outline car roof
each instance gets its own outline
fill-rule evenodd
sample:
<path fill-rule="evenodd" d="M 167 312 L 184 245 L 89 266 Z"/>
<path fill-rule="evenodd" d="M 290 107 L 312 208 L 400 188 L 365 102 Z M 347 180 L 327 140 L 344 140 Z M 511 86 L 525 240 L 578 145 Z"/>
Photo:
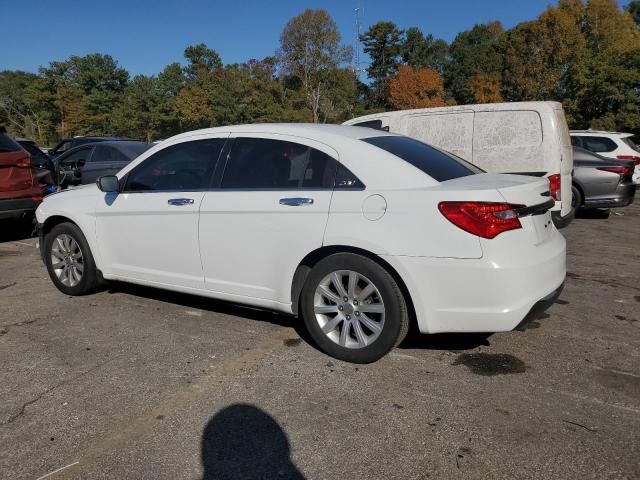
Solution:
<path fill-rule="evenodd" d="M 340 137 L 354 139 L 361 139 L 380 136 L 398 136 L 395 134 L 364 127 L 346 126 L 342 125 L 330 124 L 295 123 L 260 123 L 254 124 L 236 125 L 203 129 L 182 133 L 171 138 L 176 139 L 197 135 L 202 135 L 220 133 L 229 133 L 233 134 L 242 133 L 260 133 L 281 134 L 298 135 L 309 138 L 320 139 L 323 137 Z"/>
<path fill-rule="evenodd" d="M 141 145 L 147 145 L 150 149 L 151 145 L 145 142 L 131 140 L 121 140 L 117 141 L 108 141 L 88 143 L 81 144 L 67 150 L 60 155 L 56 159 L 67 156 L 71 153 L 78 151 L 82 149 L 89 148 L 96 146 L 111 146 L 116 148 L 121 149 L 128 146 L 132 144 Z"/>

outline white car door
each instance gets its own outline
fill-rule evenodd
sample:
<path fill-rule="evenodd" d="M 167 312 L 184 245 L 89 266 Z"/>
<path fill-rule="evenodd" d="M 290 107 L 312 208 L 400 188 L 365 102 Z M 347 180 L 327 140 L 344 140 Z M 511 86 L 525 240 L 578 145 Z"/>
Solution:
<path fill-rule="evenodd" d="M 217 179 L 217 187 L 207 192 L 202 203 L 199 229 L 202 261 L 207 289 L 217 292 L 219 297 L 231 299 L 242 297 L 244 302 L 283 308 L 291 302 L 291 281 L 298 264 L 309 252 L 321 247 L 329 210 L 337 162 L 337 152 L 326 145 L 297 137 L 269 134 L 238 134 L 233 140 L 226 157 L 226 166 Z"/>
<path fill-rule="evenodd" d="M 139 282 L 200 289 L 204 289 L 204 280 L 199 250 L 198 233 L 198 211 L 206 190 L 210 184 L 218 157 L 226 139 L 226 134 L 221 138 L 202 138 L 173 144 L 155 153 L 134 167 L 121 180 L 121 191 L 116 194 L 106 194 L 97 207 L 96 224 L 96 233 L 103 272 L 106 278 L 120 278 Z"/>

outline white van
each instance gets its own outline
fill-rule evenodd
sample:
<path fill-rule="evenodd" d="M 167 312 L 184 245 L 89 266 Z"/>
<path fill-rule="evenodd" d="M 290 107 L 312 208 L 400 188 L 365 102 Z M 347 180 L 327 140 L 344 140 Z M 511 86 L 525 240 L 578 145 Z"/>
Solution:
<path fill-rule="evenodd" d="M 557 204 L 552 211 L 554 222 L 558 227 L 564 227 L 572 220 L 574 212 L 571 206 L 571 193 L 573 161 L 571 141 L 562 105 L 557 102 L 546 101 L 542 102 L 520 102 L 470 105 L 385 112 L 368 115 L 348 120 L 344 125 L 369 127 L 406 135 L 420 140 L 454 154 L 490 172 L 513 173 L 548 177 L 550 186 L 550 192 Z"/>

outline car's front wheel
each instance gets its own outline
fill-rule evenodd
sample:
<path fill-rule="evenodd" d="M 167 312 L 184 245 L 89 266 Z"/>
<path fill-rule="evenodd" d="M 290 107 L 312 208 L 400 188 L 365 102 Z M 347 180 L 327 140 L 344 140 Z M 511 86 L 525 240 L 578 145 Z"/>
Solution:
<path fill-rule="evenodd" d="M 403 340 L 408 331 L 409 319 L 405 299 L 397 283 L 385 268 L 367 257 L 350 253 L 338 253 L 327 257 L 317 263 L 310 272 L 302 292 L 301 302 L 302 312 L 306 327 L 314 340 L 323 351 L 336 358 L 355 363 L 369 363 L 378 360 Z"/>
<path fill-rule="evenodd" d="M 79 227 L 72 223 L 62 223 L 55 226 L 45 235 L 43 245 L 45 263 L 50 277 L 57 288 L 64 293 L 70 295 L 83 295 L 93 290 L 99 283 L 97 270 L 88 244 Z"/>

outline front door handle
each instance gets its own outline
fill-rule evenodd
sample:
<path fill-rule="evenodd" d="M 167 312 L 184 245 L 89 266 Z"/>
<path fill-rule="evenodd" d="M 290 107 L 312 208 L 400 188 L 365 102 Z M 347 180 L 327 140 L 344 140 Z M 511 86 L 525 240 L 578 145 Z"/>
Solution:
<path fill-rule="evenodd" d="M 278 201 L 281 205 L 292 206 L 299 206 L 312 205 L 314 202 L 313 198 L 303 197 L 291 197 L 287 198 L 282 198 Z"/>
<path fill-rule="evenodd" d="M 190 205 L 194 204 L 194 200 L 189 198 L 173 198 L 175 199 L 170 199 L 168 200 L 168 204 L 174 206 L 179 206 Z"/>

